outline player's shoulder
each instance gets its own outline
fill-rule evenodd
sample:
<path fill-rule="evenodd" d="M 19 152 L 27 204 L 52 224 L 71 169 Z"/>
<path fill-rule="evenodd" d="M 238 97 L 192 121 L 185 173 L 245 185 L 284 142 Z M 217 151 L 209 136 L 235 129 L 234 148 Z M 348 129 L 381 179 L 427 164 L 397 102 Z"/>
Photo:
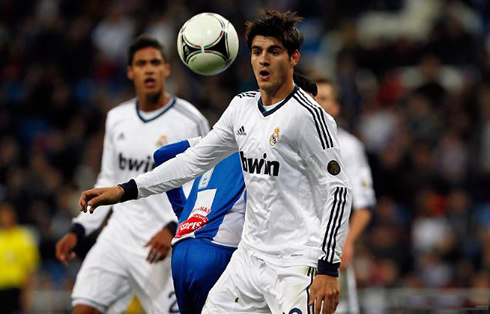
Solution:
<path fill-rule="evenodd" d="M 364 145 L 360 139 L 359 139 L 355 136 L 342 128 L 339 127 L 337 132 L 338 138 L 342 145 L 342 146 L 346 146 L 347 145 L 353 148 L 360 150 L 364 150 Z"/>
<path fill-rule="evenodd" d="M 122 115 L 126 114 L 131 111 L 131 112 L 136 113 L 136 98 L 132 98 L 132 99 L 127 100 L 119 104 L 110 110 L 107 114 L 114 115 Z"/>
<path fill-rule="evenodd" d="M 173 103 L 171 107 L 172 111 L 180 115 L 180 116 L 183 121 L 187 121 L 191 125 L 195 125 L 199 131 L 199 135 L 203 136 L 209 132 L 209 125 L 207 120 L 204 116 L 196 107 L 186 100 L 172 95 L 173 99 Z"/>
<path fill-rule="evenodd" d="M 109 110 L 107 114 L 107 120 L 116 120 L 123 119 L 129 116 L 137 114 L 136 113 L 136 98 L 135 98 L 128 100 L 121 103 Z"/>
<path fill-rule="evenodd" d="M 316 101 L 316 100 L 302 89 L 297 87 L 291 96 L 290 100 L 294 105 L 294 109 L 293 109 L 296 114 L 295 116 L 299 119 L 303 119 L 306 117 L 314 120 L 318 120 L 325 121 L 330 124 L 336 125 L 335 121 Z"/>
<path fill-rule="evenodd" d="M 206 119 L 198 109 L 192 104 L 188 101 L 184 99 L 180 98 L 176 96 L 173 96 L 175 102 L 173 108 L 187 116 L 190 116 L 200 120 L 206 120 Z"/>
<path fill-rule="evenodd" d="M 240 93 L 235 96 L 236 99 L 244 99 L 242 100 L 252 99 L 257 97 L 260 96 L 260 92 L 258 91 L 245 91 Z"/>
<path fill-rule="evenodd" d="M 30 243 L 34 244 L 35 242 L 34 236 L 30 230 L 26 228 L 20 226 L 16 226 L 18 227 L 14 228 L 14 233 L 18 240 L 20 240 L 25 243 Z"/>
<path fill-rule="evenodd" d="M 246 104 L 255 103 L 260 99 L 260 95 L 261 95 L 259 91 L 245 91 L 247 92 L 242 92 L 234 96 L 228 107 L 229 109 L 236 110 L 245 110 L 251 107 L 250 106 Z"/>

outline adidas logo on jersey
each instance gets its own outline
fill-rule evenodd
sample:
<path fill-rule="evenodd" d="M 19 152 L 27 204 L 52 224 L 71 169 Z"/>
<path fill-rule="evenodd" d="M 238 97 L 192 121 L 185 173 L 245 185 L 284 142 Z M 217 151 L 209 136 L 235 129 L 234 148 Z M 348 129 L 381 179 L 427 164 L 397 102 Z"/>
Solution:
<path fill-rule="evenodd" d="M 245 132 L 244 126 L 242 126 L 238 129 L 237 134 L 237 135 L 242 136 L 243 136 L 247 135 L 246 130 Z"/>
<path fill-rule="evenodd" d="M 155 166 L 152 160 L 151 156 L 148 156 L 146 160 L 141 160 L 124 157 L 122 153 L 119 153 L 118 159 L 119 163 L 119 167 L 122 171 L 123 170 L 127 169 L 131 171 L 144 172 L 148 172 L 148 171 L 153 169 Z"/>
<path fill-rule="evenodd" d="M 125 140 L 125 136 L 124 133 L 120 133 L 117 138 L 117 140 Z"/>
<path fill-rule="evenodd" d="M 250 158 L 246 158 L 243 152 L 240 150 L 240 157 L 242 165 L 242 170 L 249 173 L 254 174 L 254 173 L 259 174 L 264 174 L 272 176 L 278 176 L 279 172 L 280 164 L 278 161 L 272 161 L 266 160 L 267 154 L 264 153 L 262 159 Z"/>

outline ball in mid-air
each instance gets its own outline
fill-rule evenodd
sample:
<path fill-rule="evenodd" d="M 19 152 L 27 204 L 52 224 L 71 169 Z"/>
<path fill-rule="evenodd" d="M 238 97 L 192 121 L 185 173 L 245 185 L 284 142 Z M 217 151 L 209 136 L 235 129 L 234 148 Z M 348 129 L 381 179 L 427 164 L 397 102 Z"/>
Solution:
<path fill-rule="evenodd" d="M 215 13 L 200 13 L 189 19 L 182 27 L 179 32 L 177 42 L 177 47 L 179 55 L 184 64 L 196 73 L 203 75 L 212 75 L 220 73 L 230 66 L 237 56 L 239 44 L 238 35 L 233 25 L 227 20 L 220 15 Z"/>

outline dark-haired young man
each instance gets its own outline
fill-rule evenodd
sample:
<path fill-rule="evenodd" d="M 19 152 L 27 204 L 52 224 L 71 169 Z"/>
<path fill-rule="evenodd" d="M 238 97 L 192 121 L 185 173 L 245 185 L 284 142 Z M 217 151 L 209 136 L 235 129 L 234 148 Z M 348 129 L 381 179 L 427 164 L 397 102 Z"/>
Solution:
<path fill-rule="evenodd" d="M 239 153 L 235 153 L 222 160 L 213 168 L 195 179 L 187 200 L 184 200 L 182 188 L 170 191 L 167 194 L 179 219 L 178 231 L 172 242 L 172 273 L 177 300 L 181 314 L 192 314 L 201 312 L 209 292 L 225 269 L 233 253 L 240 242 L 244 220 L 246 199 L 246 193 Z M 181 153 L 190 147 L 197 145 L 201 139 L 191 139 L 163 146 L 154 153 L 155 164 L 159 165 Z M 317 95 L 317 85 L 307 77 L 295 72 L 293 77 L 295 84 L 313 97 Z"/>
<path fill-rule="evenodd" d="M 166 257 L 170 250 L 170 244 L 176 228 L 176 219 L 166 194 L 159 194 L 141 201 L 115 205 L 108 223 L 89 252 L 82 265 L 72 294 L 74 313 L 124 313 L 132 295 L 137 295 L 147 313 L 178 313 L 174 295 L 170 269 L 170 259 Z M 129 48 L 127 76 L 134 83 L 136 98 L 121 104 L 108 112 L 106 126 L 101 171 L 95 186 L 113 185 L 154 169 L 152 155 L 155 150 L 164 144 L 198 136 L 204 136 L 209 128 L 206 119 L 189 103 L 168 93 L 165 89 L 165 80 L 171 72 L 164 54 L 162 45 L 156 40 L 146 36 L 139 36 Z M 74 219 L 73 229 L 59 241 L 56 247 L 57 258 L 66 265 L 75 255 L 72 250 L 83 237 L 97 229 L 102 223 L 109 211 L 108 206 L 99 210 L 96 215 L 80 215 Z"/>
<path fill-rule="evenodd" d="M 247 43 L 251 50 L 251 62 L 260 92 L 246 92 L 236 96 L 212 130 L 199 144 L 160 166 L 150 173 L 142 175 L 121 185 L 84 191 L 80 199 L 80 210 L 92 212 L 97 206 L 135 199 L 166 191 L 188 181 L 211 168 L 220 160 L 238 150 L 248 195 L 242 239 L 227 268 L 209 294 L 203 313 L 310 313 L 313 305 L 314 312 L 333 313 L 338 303 L 339 293 L 338 268 L 351 204 L 351 190 L 341 159 L 334 120 L 306 93 L 294 85 L 293 74 L 300 57 L 299 49 L 304 39 L 295 25 L 301 20 L 293 14 L 267 10 L 258 19 L 247 23 Z"/>

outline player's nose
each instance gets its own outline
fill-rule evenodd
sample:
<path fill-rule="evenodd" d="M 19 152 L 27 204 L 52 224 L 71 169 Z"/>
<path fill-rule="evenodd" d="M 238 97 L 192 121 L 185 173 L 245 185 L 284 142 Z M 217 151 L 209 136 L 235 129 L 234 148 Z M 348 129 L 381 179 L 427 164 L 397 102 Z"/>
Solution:
<path fill-rule="evenodd" d="M 267 53 L 265 51 L 261 53 L 258 57 L 258 61 L 260 65 L 269 65 L 270 63 L 270 61 Z"/>
<path fill-rule="evenodd" d="M 270 61 L 266 58 L 262 58 L 259 60 L 259 64 L 262 66 L 268 66 L 270 65 Z"/>
<path fill-rule="evenodd" d="M 144 68 L 145 75 L 146 74 L 152 74 L 156 72 L 156 67 L 151 64 L 152 63 L 147 63 Z"/>

